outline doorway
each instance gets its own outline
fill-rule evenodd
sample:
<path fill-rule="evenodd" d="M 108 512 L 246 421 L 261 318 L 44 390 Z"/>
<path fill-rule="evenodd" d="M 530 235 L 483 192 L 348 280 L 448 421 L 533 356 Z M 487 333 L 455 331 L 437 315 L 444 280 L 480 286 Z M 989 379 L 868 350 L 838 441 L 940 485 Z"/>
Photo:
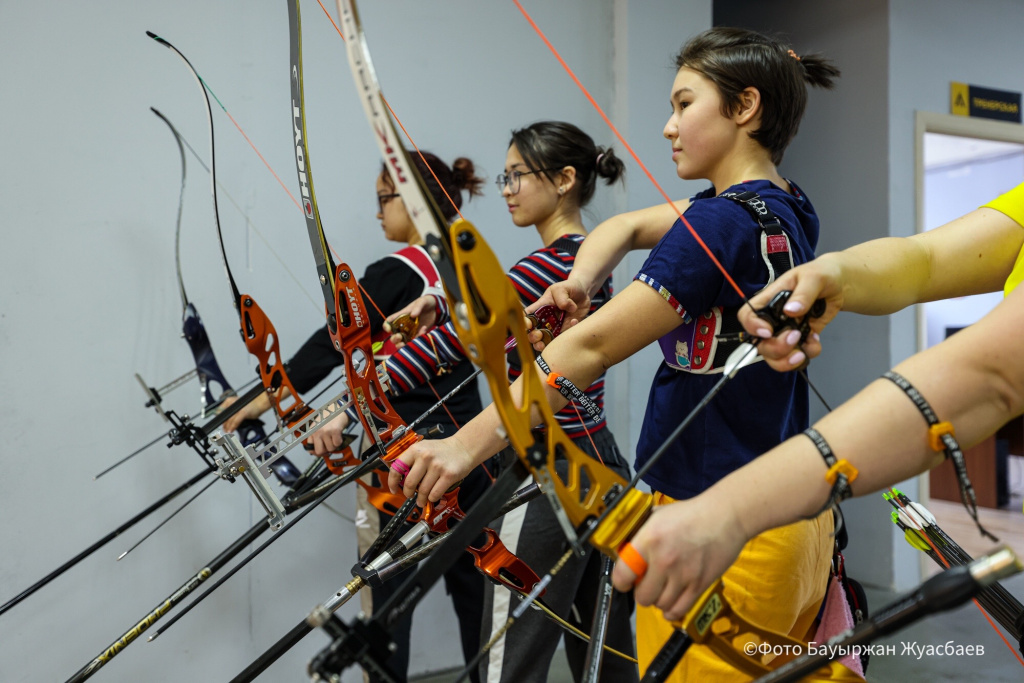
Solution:
<path fill-rule="evenodd" d="M 921 232 L 935 228 L 971 211 L 1024 181 L 1024 131 L 1020 125 L 918 112 L 917 120 L 917 231 Z M 1009 437 L 1004 431 L 970 450 L 967 456 L 980 507 L 1000 526 L 1004 523 L 1021 525 L 1020 513 L 1024 492 L 1024 448 L 1019 437 Z M 923 476 L 920 487 L 922 501 L 929 506 L 943 528 L 972 554 L 987 550 L 988 542 L 981 539 L 959 501 L 955 482 L 950 478 L 951 464 L 946 463 Z M 932 346 L 981 318 L 1002 300 L 1002 292 L 928 303 L 918 307 L 918 351 Z M 1013 535 L 1020 536 L 1019 528 Z"/>

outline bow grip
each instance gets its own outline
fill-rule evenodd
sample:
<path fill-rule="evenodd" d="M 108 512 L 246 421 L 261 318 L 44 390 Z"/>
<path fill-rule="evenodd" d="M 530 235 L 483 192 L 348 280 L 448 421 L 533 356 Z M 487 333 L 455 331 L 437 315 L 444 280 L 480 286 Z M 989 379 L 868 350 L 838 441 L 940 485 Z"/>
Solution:
<path fill-rule="evenodd" d="M 608 517 L 604 519 L 590 537 L 590 542 L 594 547 L 607 556 L 618 559 L 618 552 L 647 520 L 653 508 L 653 497 L 635 488 L 627 490 L 621 501 L 617 501 Z"/>
<path fill-rule="evenodd" d="M 333 474 L 340 475 L 344 474 L 346 468 L 358 465 L 360 462 L 351 449 L 351 444 L 356 440 L 357 436 L 353 434 L 343 434 L 342 443 L 337 449 L 330 451 L 327 455 L 323 456 L 327 469 Z M 315 455 L 315 446 L 307 440 L 303 442 L 303 448 L 311 455 Z"/>
<path fill-rule="evenodd" d="M 419 327 L 419 318 L 410 316 L 409 314 L 404 314 L 384 323 L 389 329 L 390 334 L 397 334 L 401 336 L 403 342 L 407 343 L 414 338 Z"/>
<path fill-rule="evenodd" d="M 766 306 L 755 311 L 756 315 L 770 324 L 774 335 L 785 329 L 793 328 L 801 332 L 801 345 L 805 341 L 810 329 L 810 319 L 821 317 L 826 312 L 827 304 L 824 299 L 817 299 L 812 305 L 810 310 L 801 320 L 789 316 L 784 312 L 784 307 L 793 293 L 789 289 L 777 293 Z"/>

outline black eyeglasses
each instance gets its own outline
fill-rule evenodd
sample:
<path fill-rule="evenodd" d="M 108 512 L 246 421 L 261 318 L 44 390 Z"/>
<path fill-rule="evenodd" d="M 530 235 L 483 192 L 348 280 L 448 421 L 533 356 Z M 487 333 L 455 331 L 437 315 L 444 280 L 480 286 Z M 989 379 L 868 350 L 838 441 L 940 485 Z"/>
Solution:
<path fill-rule="evenodd" d="M 400 197 L 400 193 L 387 193 L 385 194 L 377 194 L 377 199 L 380 213 L 383 213 L 384 205 L 394 198 Z"/>
<path fill-rule="evenodd" d="M 536 170 L 523 172 L 514 170 L 507 174 L 502 173 L 498 175 L 495 181 L 500 194 L 506 186 L 509 188 L 510 194 L 514 195 L 518 193 L 520 189 L 522 176 L 557 170 L 561 168 L 545 168 Z"/>

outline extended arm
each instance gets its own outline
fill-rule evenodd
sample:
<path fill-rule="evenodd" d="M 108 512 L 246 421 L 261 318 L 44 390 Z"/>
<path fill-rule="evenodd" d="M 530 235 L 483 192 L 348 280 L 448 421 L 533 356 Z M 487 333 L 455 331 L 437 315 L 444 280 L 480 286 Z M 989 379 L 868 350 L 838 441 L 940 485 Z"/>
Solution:
<path fill-rule="evenodd" d="M 953 297 L 1001 290 L 1024 243 L 1024 228 L 1006 215 L 991 208 L 980 208 L 939 228 L 907 238 L 885 238 L 854 246 L 841 252 L 829 253 L 789 271 L 750 300 L 754 309 L 763 306 L 780 290 L 794 291 L 785 310 L 792 315 L 802 315 L 817 298 L 824 298 L 828 303 L 826 314 L 812 323 L 812 329 L 818 334 L 841 310 L 874 315 L 890 314 L 912 304 Z M 790 369 L 804 360 L 801 356 L 793 360 L 795 339 L 779 338 L 762 343 L 760 351 L 776 369 Z M 749 332 L 763 336 L 768 330 L 766 324 L 755 316 L 750 308 L 744 307 L 740 313 L 740 320 Z M 820 344 L 814 339 L 803 348 L 811 358 L 820 353 Z"/>
<path fill-rule="evenodd" d="M 544 351 L 544 359 L 552 369 L 568 378 L 579 387 L 586 387 L 609 368 L 678 326 L 681 322 L 677 313 L 657 292 L 642 283 L 634 282 L 592 316 L 558 336 Z M 445 490 L 471 470 L 507 445 L 498 432 L 502 424 L 496 407 L 492 404 L 449 439 L 420 442 L 405 452 L 400 458 L 412 468 L 403 483 L 394 471 L 389 481 L 393 492 L 403 489 L 406 496 L 418 495 L 420 506 L 431 500 L 437 501 Z M 561 409 L 568 402 L 557 390 L 545 385 L 546 395 L 553 411 Z M 523 380 L 519 379 L 509 387 L 514 400 L 520 400 Z M 636 320 L 645 320 L 644 326 L 635 325 Z"/>
<path fill-rule="evenodd" d="M 683 616 L 700 593 L 731 564 L 746 541 L 767 529 L 791 523 L 818 512 L 828 497 L 829 487 L 824 478 L 827 467 L 811 441 L 803 435 L 794 437 L 725 478 L 696 498 L 660 508 L 630 542 L 649 562 L 648 574 L 636 586 L 636 599 L 642 604 L 657 604 L 670 620 Z M 995 431 L 1009 419 L 1024 412 L 1024 355 L 1018 346 L 1024 332 L 1024 289 L 1018 289 L 985 318 L 940 344 L 901 363 L 896 369 L 921 392 L 941 420 L 952 422 L 962 447 L 972 445 Z M 838 458 L 848 460 L 860 473 L 852 485 L 853 494 L 863 496 L 936 466 L 944 457 L 929 447 L 927 424 L 910 399 L 889 380 L 878 380 L 815 425 Z M 614 577 L 619 590 L 629 589 L 635 578 L 630 570 L 617 564 Z"/>
<path fill-rule="evenodd" d="M 652 249 L 671 228 L 680 215 L 672 205 L 666 203 L 643 209 L 617 215 L 603 222 L 590 232 L 580 248 L 570 275 L 565 282 L 554 283 L 541 298 L 527 309 L 529 313 L 543 305 L 553 304 L 571 315 L 570 321 L 582 319 L 589 312 L 590 300 L 629 251 L 637 249 Z M 679 211 L 685 211 L 689 204 L 689 199 L 674 202 Z"/>

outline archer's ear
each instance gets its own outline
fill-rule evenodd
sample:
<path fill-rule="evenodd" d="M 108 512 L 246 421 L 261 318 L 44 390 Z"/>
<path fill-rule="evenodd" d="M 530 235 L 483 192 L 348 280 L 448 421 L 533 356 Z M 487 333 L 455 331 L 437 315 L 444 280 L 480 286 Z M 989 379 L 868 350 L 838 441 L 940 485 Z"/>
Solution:
<path fill-rule="evenodd" d="M 759 90 L 753 86 L 749 86 L 739 93 L 738 98 L 739 103 L 736 111 L 732 117 L 737 124 L 742 125 L 750 122 L 756 116 L 760 113 L 761 98 Z"/>
<path fill-rule="evenodd" d="M 576 178 L 576 170 L 574 166 L 565 166 L 560 170 L 556 185 L 560 188 L 564 188 L 566 193 L 570 193 L 575 184 Z"/>

